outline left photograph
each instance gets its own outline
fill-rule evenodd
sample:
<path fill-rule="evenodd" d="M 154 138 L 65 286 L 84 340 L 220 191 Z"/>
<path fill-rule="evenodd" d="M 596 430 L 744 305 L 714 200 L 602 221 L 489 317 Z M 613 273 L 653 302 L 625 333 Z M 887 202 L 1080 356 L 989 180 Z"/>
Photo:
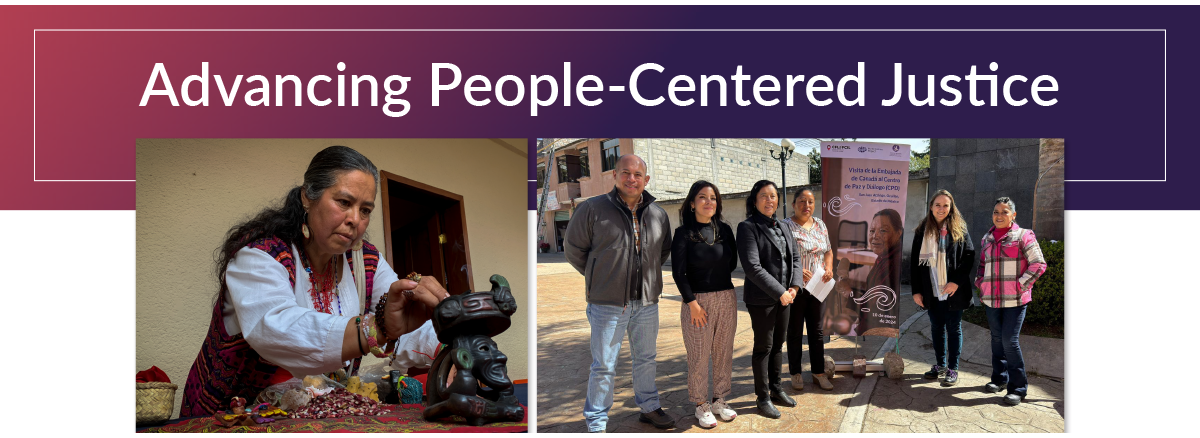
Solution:
<path fill-rule="evenodd" d="M 527 261 L 528 147 L 523 139 L 141 139 L 137 140 L 136 423 L 138 432 L 524 432 L 528 430 L 528 309 L 531 286 Z"/>

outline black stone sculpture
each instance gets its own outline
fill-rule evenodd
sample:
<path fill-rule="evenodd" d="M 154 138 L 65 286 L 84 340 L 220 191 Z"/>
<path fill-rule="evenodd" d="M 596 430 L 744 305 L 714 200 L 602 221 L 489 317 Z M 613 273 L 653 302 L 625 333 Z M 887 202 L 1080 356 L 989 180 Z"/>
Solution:
<path fill-rule="evenodd" d="M 427 389 L 428 407 L 422 412 L 426 421 L 457 414 L 466 419 L 467 423 L 474 426 L 503 421 L 521 421 L 524 417 L 524 409 L 515 397 L 513 384 L 507 374 L 506 365 L 507 359 L 491 338 L 505 331 L 511 324 L 510 316 L 518 309 L 506 279 L 498 274 L 490 277 L 492 288 L 490 292 L 478 292 L 449 297 L 435 308 L 432 322 L 440 342 L 448 345 L 435 358 L 430 370 Z"/>

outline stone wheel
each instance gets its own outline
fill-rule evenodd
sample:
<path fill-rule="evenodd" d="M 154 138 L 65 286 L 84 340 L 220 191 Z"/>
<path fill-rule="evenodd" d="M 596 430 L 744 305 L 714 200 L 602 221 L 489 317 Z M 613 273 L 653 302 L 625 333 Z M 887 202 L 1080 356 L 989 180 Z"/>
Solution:
<path fill-rule="evenodd" d="M 825 371 L 824 373 L 827 378 L 832 379 L 835 374 L 835 367 L 836 365 L 834 359 L 829 355 L 824 355 L 824 367 Z"/>
<path fill-rule="evenodd" d="M 896 352 L 892 351 L 885 354 L 883 362 L 884 370 L 886 376 L 892 379 L 899 379 L 903 377 L 905 364 L 902 358 Z"/>

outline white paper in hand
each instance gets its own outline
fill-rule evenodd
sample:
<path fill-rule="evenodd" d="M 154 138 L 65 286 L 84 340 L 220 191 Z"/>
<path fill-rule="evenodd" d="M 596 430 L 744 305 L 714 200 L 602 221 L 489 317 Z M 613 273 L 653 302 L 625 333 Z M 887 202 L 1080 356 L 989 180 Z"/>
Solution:
<path fill-rule="evenodd" d="M 949 297 L 949 295 L 945 293 L 945 291 L 944 287 L 943 287 L 936 292 L 936 296 L 939 301 L 946 301 Z"/>
<path fill-rule="evenodd" d="M 819 267 L 812 275 L 810 281 L 806 283 L 805 288 L 807 290 L 822 303 L 836 283 L 832 278 L 827 282 L 823 282 L 824 270 Z"/>

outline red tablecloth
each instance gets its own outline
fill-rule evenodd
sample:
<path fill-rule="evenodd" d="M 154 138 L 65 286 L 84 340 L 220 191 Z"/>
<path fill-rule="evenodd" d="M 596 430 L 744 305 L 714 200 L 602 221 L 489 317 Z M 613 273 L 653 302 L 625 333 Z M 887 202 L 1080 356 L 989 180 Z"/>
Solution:
<path fill-rule="evenodd" d="M 324 419 L 282 419 L 256 427 L 238 427 L 224 428 L 217 425 L 212 417 L 203 417 L 175 420 L 165 425 L 138 430 L 138 432 L 325 432 L 387 432 L 391 433 L 424 432 L 476 433 L 485 432 L 528 432 L 528 410 L 526 406 L 526 416 L 521 423 L 492 423 L 481 427 L 467 426 L 461 417 L 448 417 L 435 422 L 426 422 L 421 415 L 423 405 L 387 405 L 392 409 L 390 414 L 379 416 L 358 416 Z"/>

